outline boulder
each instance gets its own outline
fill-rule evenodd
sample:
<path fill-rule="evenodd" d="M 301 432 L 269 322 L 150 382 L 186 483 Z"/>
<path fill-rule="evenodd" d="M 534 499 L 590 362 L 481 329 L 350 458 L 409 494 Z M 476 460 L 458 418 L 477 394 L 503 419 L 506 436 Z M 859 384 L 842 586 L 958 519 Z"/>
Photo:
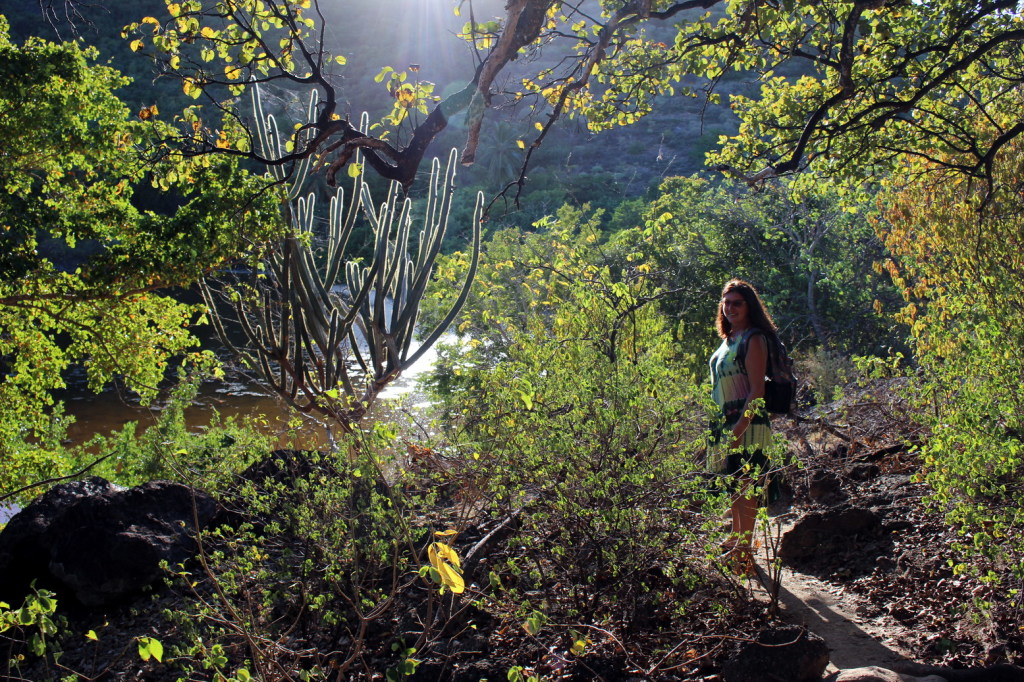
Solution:
<path fill-rule="evenodd" d="M 891 670 L 875 666 L 867 666 L 858 668 L 846 669 L 828 677 L 826 682 L 946 682 L 942 678 L 931 676 L 923 678 L 900 674 Z"/>
<path fill-rule="evenodd" d="M 758 636 L 756 642 L 749 642 L 734 656 L 725 662 L 722 669 L 723 682 L 815 682 L 820 681 L 829 662 L 829 648 L 822 638 L 795 624 L 766 628 Z"/>
<path fill-rule="evenodd" d="M 35 500 L 12 519 L 0 534 L 0 598 L 13 604 L 23 600 L 33 579 L 38 586 L 52 589 L 62 598 L 72 597 L 82 605 L 95 606 L 116 602 L 136 595 L 162 576 L 161 561 L 175 565 L 190 558 L 197 551 L 194 539 L 195 519 L 204 527 L 217 512 L 216 503 L 206 494 L 178 483 L 157 480 L 131 489 L 122 489 L 101 478 L 95 477 L 57 486 Z"/>
<path fill-rule="evenodd" d="M 875 532 L 880 528 L 881 520 L 878 514 L 870 509 L 850 506 L 842 506 L 819 512 L 808 513 L 802 518 L 783 536 L 780 548 L 780 557 L 787 562 L 800 562 L 811 558 L 820 552 L 823 543 L 839 540 L 857 535 Z"/>

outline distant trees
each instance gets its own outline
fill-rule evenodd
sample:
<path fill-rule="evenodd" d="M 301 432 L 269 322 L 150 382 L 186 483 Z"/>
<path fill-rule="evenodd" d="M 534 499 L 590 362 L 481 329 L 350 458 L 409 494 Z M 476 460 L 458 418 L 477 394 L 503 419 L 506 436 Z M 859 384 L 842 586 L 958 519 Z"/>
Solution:
<path fill-rule="evenodd" d="M 756 282 L 789 343 L 801 346 L 818 346 L 850 354 L 875 353 L 898 342 L 894 324 L 876 315 L 876 300 L 887 306 L 895 304 L 895 291 L 886 277 L 874 271 L 872 265 L 886 253 L 865 216 L 866 210 L 848 212 L 832 187 L 823 183 L 806 192 L 795 189 L 792 182 L 773 183 L 757 193 L 731 183 L 713 183 L 697 177 L 667 179 L 660 187 L 660 195 L 643 210 L 643 225 L 614 234 L 604 252 L 632 262 L 649 264 L 673 294 L 664 300 L 665 311 L 686 322 L 686 337 L 679 342 L 697 353 L 709 340 L 692 330 L 708 327 L 721 284 L 735 275 Z"/>

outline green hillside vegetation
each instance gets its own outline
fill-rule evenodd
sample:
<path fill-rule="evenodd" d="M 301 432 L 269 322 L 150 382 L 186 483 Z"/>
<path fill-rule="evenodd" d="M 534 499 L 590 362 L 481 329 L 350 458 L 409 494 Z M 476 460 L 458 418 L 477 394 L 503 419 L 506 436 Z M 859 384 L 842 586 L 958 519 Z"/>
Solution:
<path fill-rule="evenodd" d="M 713 324 L 723 282 L 738 276 L 758 286 L 796 362 L 802 383 L 798 413 L 779 428 L 767 460 L 785 478 L 840 428 L 828 420 L 868 394 L 879 409 L 910 415 L 886 440 L 911 453 L 926 508 L 958 535 L 951 547 L 936 548 L 951 574 L 985 587 L 969 611 L 977 622 L 1020 609 L 1024 576 L 1024 425 L 1020 391 L 1024 262 L 1024 31 L 1016 3 L 714 3 L 706 15 L 667 2 L 587 4 L 590 15 L 544 0 L 523 1 L 535 24 L 519 30 L 523 58 L 502 62 L 487 105 L 472 98 L 476 65 L 487 65 L 511 27 L 504 2 L 476 8 L 468 39 L 488 46 L 475 52 L 455 36 L 470 17 L 418 2 L 408 16 L 382 18 L 376 2 L 324 8 L 324 24 L 310 0 L 211 3 L 134 0 L 113 4 L 67 3 L 77 20 L 51 25 L 31 2 L 0 17 L 0 423 L 0 503 L 24 505 L 59 482 L 96 474 L 125 486 L 165 477 L 207 491 L 235 513 L 230 523 L 201 531 L 202 559 L 168 568 L 165 613 L 125 639 L 150 673 L 169 679 L 455 679 L 454 669 L 517 680 L 635 674 L 657 679 L 692 679 L 721 663 L 723 636 L 774 617 L 730 572 L 720 556 L 729 493 L 705 472 L 712 414 L 706 358 L 720 342 Z M 224 376 L 217 355 L 197 351 L 196 330 L 215 320 L 249 345 L 239 355 L 296 411 L 320 416 L 330 445 L 316 452 L 296 435 L 293 452 L 270 456 L 258 415 L 189 429 L 183 413 L 202 382 Z M 58 629 L 61 596 L 41 588 L 23 604 L 0 603 L 0 629 L 11 679 L 75 675 L 60 650 L 98 635 Z M 146 402 L 163 403 L 158 425 L 99 435 L 84 447 L 66 444 L 66 410 L 55 397 L 71 368 L 84 368 L 92 391 L 118 379 Z M 360 420 L 410 355 L 411 331 L 448 324 L 452 333 L 424 387 L 432 402 L 404 423 Z M 401 175 L 417 132 L 447 105 L 453 109 L 423 158 L 465 147 L 482 115 L 476 162 L 458 172 L 452 205 L 424 163 Z M 307 213 L 306 191 L 324 205 L 343 184 L 348 208 L 365 195 L 369 217 Z M 320 98 L 307 119 L 301 45 L 338 57 L 309 76 Z M 474 203 L 479 190 L 488 202 L 517 178 L 528 154 L 523 192 L 496 197 L 480 230 Z M 225 295 L 216 311 L 180 299 L 200 281 Z M 283 132 L 271 145 L 264 118 L 248 114 L 255 85 Z M 215 12 L 239 7 L 264 16 L 248 34 Z M 337 368 L 357 330 L 369 342 L 360 364 Z M 1024 661 L 1019 633 L 1001 633 L 1005 662 Z M 496 649 L 473 669 L 478 636 Z M 305 184 L 289 173 L 319 160 Z M 364 109 L 375 128 L 357 129 Z M 406 239 L 417 271 L 402 259 Z"/>

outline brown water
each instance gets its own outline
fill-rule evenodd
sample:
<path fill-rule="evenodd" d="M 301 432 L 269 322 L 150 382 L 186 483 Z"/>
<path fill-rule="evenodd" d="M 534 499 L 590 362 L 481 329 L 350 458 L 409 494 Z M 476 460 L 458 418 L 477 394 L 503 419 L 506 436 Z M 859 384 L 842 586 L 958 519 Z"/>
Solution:
<path fill-rule="evenodd" d="M 292 408 L 258 384 L 241 377 L 235 377 L 228 380 L 206 382 L 185 414 L 187 426 L 192 430 L 208 426 L 215 411 L 223 419 L 265 416 L 266 424 L 258 429 L 271 438 L 273 447 L 317 448 L 326 445 L 329 439 L 324 425 Z M 141 407 L 136 400 L 115 388 L 96 394 L 82 388 L 68 391 L 64 397 L 67 413 L 76 419 L 68 430 L 68 444 L 83 444 L 99 433 L 106 435 L 123 428 L 130 422 L 137 422 L 141 430 L 156 423 L 159 416 L 159 406 Z M 431 348 L 416 364 L 383 391 L 367 416 L 366 421 L 395 419 L 397 410 L 421 412 L 428 406 L 425 396 L 415 388 L 418 378 L 431 369 L 437 356 Z M 302 422 L 297 428 L 294 424 L 296 418 Z"/>

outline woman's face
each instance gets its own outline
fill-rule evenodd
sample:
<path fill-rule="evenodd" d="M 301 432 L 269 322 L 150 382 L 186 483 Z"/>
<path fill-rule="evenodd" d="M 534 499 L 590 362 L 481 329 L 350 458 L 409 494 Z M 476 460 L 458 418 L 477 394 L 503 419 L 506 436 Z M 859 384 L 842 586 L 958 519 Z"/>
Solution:
<path fill-rule="evenodd" d="M 742 329 L 746 328 L 749 324 L 749 314 L 748 305 L 740 292 L 733 290 L 724 294 L 721 300 L 722 311 L 724 316 L 729 322 L 733 330 Z"/>

